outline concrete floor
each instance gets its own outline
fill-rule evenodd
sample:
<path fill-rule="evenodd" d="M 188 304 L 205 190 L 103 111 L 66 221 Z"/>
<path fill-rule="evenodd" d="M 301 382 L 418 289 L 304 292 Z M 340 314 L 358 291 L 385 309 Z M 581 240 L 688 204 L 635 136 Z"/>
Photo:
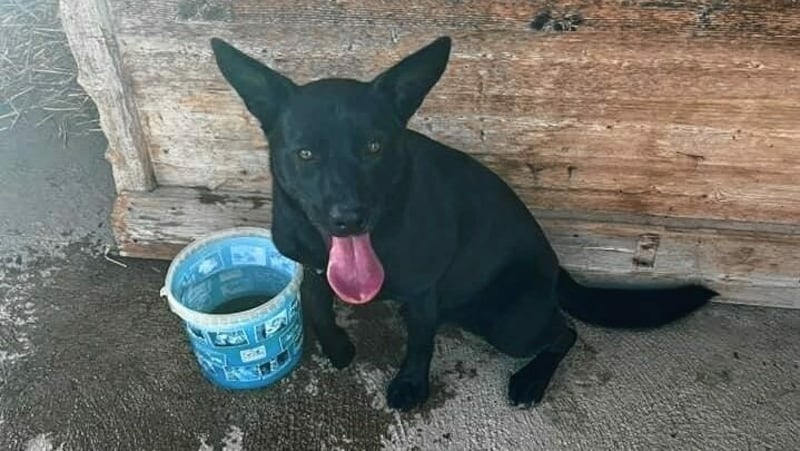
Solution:
<path fill-rule="evenodd" d="M 537 408 L 522 411 L 508 407 L 504 399 L 507 377 L 521 363 L 499 355 L 476 338 L 448 328 L 438 339 L 432 370 L 434 394 L 422 410 L 404 415 L 386 410 L 382 393 L 401 356 L 403 331 L 387 303 L 357 309 L 340 306 L 341 320 L 352 333 L 359 352 L 353 367 L 336 372 L 321 356 L 310 335 L 302 365 L 275 388 L 248 392 L 224 392 L 202 379 L 178 320 L 157 295 L 167 269 L 164 262 L 125 260 L 126 268 L 103 259 L 103 247 L 111 243 L 107 220 L 114 192 L 101 134 L 71 136 L 65 149 L 52 122 L 30 120 L 0 134 L 0 450 L 104 450 L 445 449 L 615 450 L 619 449 L 788 450 L 800 449 L 800 312 L 713 304 L 679 324 L 648 333 L 610 331 L 578 325 L 580 340 L 562 365 L 545 401 Z"/>
<path fill-rule="evenodd" d="M 126 269 L 103 258 L 102 249 L 110 240 L 106 220 L 114 189 L 102 154 L 105 143 L 101 135 L 74 138 L 65 149 L 53 137 L 55 129 L 22 125 L 0 136 L 0 342 L 0 450 L 119 450 L 410 449 L 539 449 L 543 450 L 666 449 L 797 449 L 800 443 L 800 312 L 714 305 L 675 325 L 647 333 L 610 331 L 579 325 L 580 341 L 563 364 L 543 405 L 531 410 L 509 409 L 503 398 L 507 377 L 520 362 L 499 355 L 475 338 L 451 329 L 439 337 L 432 372 L 434 395 L 422 411 L 402 415 L 386 410 L 382 393 L 402 354 L 402 327 L 391 317 L 393 307 L 387 303 L 356 309 L 341 307 L 341 319 L 353 333 L 359 352 L 354 366 L 341 372 L 331 369 L 311 340 L 302 365 L 278 386 L 266 390 L 232 393 L 216 389 L 201 377 L 177 319 L 158 296 L 166 268 L 165 262 L 125 260 Z"/>

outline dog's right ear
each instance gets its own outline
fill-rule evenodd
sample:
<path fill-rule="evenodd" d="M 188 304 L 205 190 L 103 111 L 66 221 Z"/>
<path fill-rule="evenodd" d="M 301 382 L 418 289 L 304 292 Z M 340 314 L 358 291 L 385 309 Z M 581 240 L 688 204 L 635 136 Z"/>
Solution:
<path fill-rule="evenodd" d="M 291 80 L 266 66 L 260 62 L 238 50 L 221 39 L 217 38 L 211 38 L 211 46 L 218 66 L 222 74 L 242 99 L 248 109 L 261 123 L 262 127 L 266 130 L 271 128 L 280 112 L 284 108 L 290 97 L 297 87 Z"/>
<path fill-rule="evenodd" d="M 443 36 L 405 58 L 381 74 L 372 81 L 372 85 L 392 102 L 396 113 L 401 121 L 405 124 L 421 105 L 425 97 L 442 75 L 447 65 L 451 48 L 451 38 Z"/>

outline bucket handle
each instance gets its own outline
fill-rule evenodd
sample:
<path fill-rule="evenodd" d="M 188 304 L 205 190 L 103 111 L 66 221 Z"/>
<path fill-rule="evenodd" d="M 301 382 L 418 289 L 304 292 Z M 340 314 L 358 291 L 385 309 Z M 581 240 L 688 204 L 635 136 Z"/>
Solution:
<path fill-rule="evenodd" d="M 166 286 L 163 286 L 159 291 L 159 293 L 160 297 L 166 299 L 169 309 L 174 313 L 178 314 L 178 313 L 172 303 L 173 302 L 170 302 L 168 294 L 168 290 Z"/>

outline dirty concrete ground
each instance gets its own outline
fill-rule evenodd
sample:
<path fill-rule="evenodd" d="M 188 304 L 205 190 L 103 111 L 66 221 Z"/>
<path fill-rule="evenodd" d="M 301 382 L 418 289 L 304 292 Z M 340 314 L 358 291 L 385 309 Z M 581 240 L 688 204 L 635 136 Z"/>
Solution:
<path fill-rule="evenodd" d="M 530 411 L 507 407 L 503 398 L 507 377 L 520 362 L 499 355 L 474 337 L 448 329 L 438 339 L 432 373 L 434 394 L 429 404 L 418 412 L 399 414 L 386 410 L 382 392 L 401 356 L 403 332 L 388 303 L 357 309 L 341 308 L 341 319 L 355 338 L 359 353 L 353 367 L 337 372 L 323 359 L 309 335 L 303 362 L 295 372 L 272 389 L 232 393 L 215 388 L 200 375 L 179 322 L 158 295 L 166 267 L 164 262 L 125 259 L 126 269 L 103 259 L 95 243 L 78 242 L 67 245 L 54 255 L 40 255 L 23 264 L 3 263 L 0 291 L 0 450 L 148 450 L 389 449 L 526 449 L 535 450 L 698 449 L 718 450 L 795 449 L 800 441 L 800 311 L 713 305 L 687 320 L 658 331 L 633 333 L 578 326 L 581 338 L 560 369 L 544 403 Z"/>
<path fill-rule="evenodd" d="M 115 450 L 434 449 L 616 450 L 621 449 L 793 450 L 800 446 L 800 312 L 714 304 L 681 322 L 650 333 L 611 331 L 578 324 L 580 339 L 559 370 L 544 403 L 531 410 L 510 409 L 503 398 L 508 377 L 522 362 L 501 356 L 473 336 L 448 328 L 439 336 L 432 369 L 433 395 L 426 407 L 405 415 L 386 410 L 383 392 L 402 355 L 403 329 L 394 318 L 392 304 L 378 304 L 356 309 L 340 306 L 340 320 L 350 331 L 359 350 L 353 366 L 337 372 L 322 357 L 311 335 L 307 336 L 304 360 L 295 372 L 272 389 L 232 393 L 215 388 L 201 376 L 178 320 L 158 296 L 167 266 L 166 262 L 121 259 L 126 268 L 103 258 L 103 249 L 112 243 L 107 220 L 114 192 L 108 165 L 103 158 L 105 140 L 100 133 L 74 133 L 64 139 L 63 119 L 45 120 L 35 112 L 0 134 L 0 450 Z"/>

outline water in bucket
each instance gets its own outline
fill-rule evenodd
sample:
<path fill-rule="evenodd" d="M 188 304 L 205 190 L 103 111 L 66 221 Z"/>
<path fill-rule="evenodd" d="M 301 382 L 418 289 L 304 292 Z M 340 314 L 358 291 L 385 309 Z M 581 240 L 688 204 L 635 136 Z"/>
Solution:
<path fill-rule="evenodd" d="M 175 258 L 170 266 L 162 293 L 167 296 L 171 309 L 184 320 L 187 333 L 201 370 L 208 379 L 220 386 L 233 389 L 254 388 L 268 386 L 291 372 L 299 361 L 302 353 L 303 332 L 299 298 L 299 286 L 302 276 L 301 266 L 280 254 L 272 243 L 269 231 L 258 228 L 241 227 L 213 234 L 188 246 Z"/>

